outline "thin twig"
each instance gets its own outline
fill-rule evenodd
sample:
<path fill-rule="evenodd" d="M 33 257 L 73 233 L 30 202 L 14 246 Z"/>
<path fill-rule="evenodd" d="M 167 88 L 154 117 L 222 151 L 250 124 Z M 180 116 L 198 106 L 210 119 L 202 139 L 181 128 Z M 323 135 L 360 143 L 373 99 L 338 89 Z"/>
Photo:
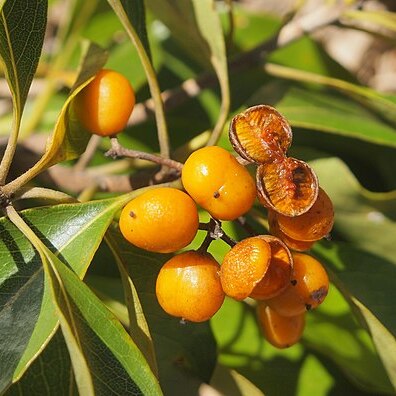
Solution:
<path fill-rule="evenodd" d="M 232 247 L 236 245 L 237 243 L 237 242 L 226 234 L 224 233 L 220 239 L 221 239 L 225 242 L 230 246 Z"/>
<path fill-rule="evenodd" d="M 208 223 L 199 223 L 199 229 L 207 231 L 206 237 L 198 251 L 206 251 L 211 242 L 211 241 L 220 239 L 227 243 L 230 247 L 234 246 L 237 242 L 230 237 L 226 234 L 222 227 L 222 222 L 212 217 Z"/>
<path fill-rule="evenodd" d="M 203 253 L 207 252 L 208 249 L 211 243 L 214 239 L 212 237 L 209 232 L 208 232 L 205 237 L 205 238 L 200 246 L 197 250 L 199 253 Z"/>
<path fill-rule="evenodd" d="M 164 166 L 177 170 L 179 172 L 183 169 L 183 164 L 177 161 L 157 155 L 140 151 L 125 148 L 121 145 L 116 137 L 110 138 L 111 144 L 111 149 L 104 154 L 112 158 L 116 158 L 121 156 L 131 158 L 141 159 L 153 162 L 158 164 Z"/>

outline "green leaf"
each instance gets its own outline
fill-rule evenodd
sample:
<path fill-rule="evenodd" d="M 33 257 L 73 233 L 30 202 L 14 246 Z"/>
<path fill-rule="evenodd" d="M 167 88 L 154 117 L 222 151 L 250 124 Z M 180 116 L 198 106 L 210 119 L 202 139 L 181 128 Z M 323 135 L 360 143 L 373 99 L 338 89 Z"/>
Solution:
<path fill-rule="evenodd" d="M 129 332 L 132 338 L 139 348 L 152 368 L 152 371 L 157 375 L 158 371 L 154 349 L 152 338 L 150 332 L 139 298 L 136 288 L 127 270 L 127 264 L 118 250 L 117 238 L 121 236 L 109 228 L 106 238 L 106 241 L 113 254 L 120 273 L 128 311 L 129 323 Z"/>
<path fill-rule="evenodd" d="M 170 257 L 169 255 L 155 254 L 143 251 L 126 242 L 118 230 L 112 230 L 112 249 L 118 251 L 118 257 L 128 269 L 129 274 L 135 285 L 154 342 L 161 386 L 165 394 L 173 395 L 181 392 L 185 394 L 196 394 L 198 385 L 201 381 L 208 382 L 215 366 L 216 358 L 216 346 L 208 323 L 183 323 L 177 318 L 171 317 L 162 310 L 157 301 L 155 294 L 155 287 L 156 277 L 161 267 Z"/>
<path fill-rule="evenodd" d="M 141 353 L 118 320 L 68 266 L 61 262 L 53 253 L 43 246 L 44 257 L 49 261 L 43 261 L 45 271 L 48 275 L 61 326 L 71 358 L 78 388 L 80 394 L 90 395 L 111 393 L 119 395 L 163 395 L 158 382 Z"/>
<path fill-rule="evenodd" d="M 120 20 L 137 51 L 141 62 L 146 74 L 148 83 L 154 106 L 154 112 L 156 117 L 157 131 L 161 155 L 168 158 L 170 154 L 169 140 L 161 93 L 157 79 L 157 76 L 153 67 L 150 57 L 140 36 L 138 30 L 145 24 L 145 20 L 140 19 L 145 16 L 138 12 L 136 16 L 130 7 L 130 3 L 119 0 L 108 0 L 108 2 Z M 139 9 L 143 8 L 140 4 Z"/>
<path fill-rule="evenodd" d="M 316 131 L 329 133 L 344 136 L 380 145 L 396 148 L 396 130 L 374 116 L 368 111 L 363 108 L 352 101 L 334 94 L 322 92 L 315 92 L 292 87 L 286 91 L 283 97 L 276 105 L 277 109 L 286 117 L 293 127 L 300 127 Z M 259 90 L 249 101 L 251 103 L 267 103 L 268 98 L 266 89 Z"/>
<path fill-rule="evenodd" d="M 352 82 L 350 82 L 346 79 L 341 79 L 319 74 L 316 72 L 311 72 L 283 66 L 267 63 L 265 69 L 270 75 L 296 81 L 317 84 L 334 89 L 354 99 L 366 107 L 379 114 L 380 117 L 387 120 L 395 126 L 396 122 L 395 112 L 396 110 L 396 104 L 394 96 L 386 94 L 382 94 L 370 88 L 362 86 Z"/>
<path fill-rule="evenodd" d="M 282 25 L 282 21 L 280 16 L 273 14 L 261 13 L 238 4 L 239 3 L 234 3 L 232 9 L 234 20 L 234 29 L 232 38 L 233 46 L 243 51 L 250 50 L 254 47 L 259 45 L 278 32 Z"/>
<path fill-rule="evenodd" d="M 394 241 L 394 236 L 396 232 L 396 193 L 372 193 L 362 188 L 351 172 L 342 161 L 336 158 L 328 158 L 312 162 L 321 184 L 333 200 L 335 208 L 335 232 L 352 243 L 354 247 L 347 245 L 340 245 L 331 249 L 318 246 L 317 252 L 326 259 L 340 284 L 340 289 L 357 309 L 372 335 L 376 346 L 394 386 L 396 385 L 395 367 L 396 345 L 395 337 L 396 333 L 396 323 L 393 311 L 393 302 L 396 297 L 393 281 L 396 274 L 396 247 Z"/>
<path fill-rule="evenodd" d="M 53 132 L 48 142 L 44 153 L 40 160 L 31 168 L 19 177 L 11 182 L 7 185 L 8 191 L 12 191 L 28 181 L 49 167 L 59 162 L 76 158 L 84 152 L 87 144 L 91 136 L 82 126 L 74 113 L 71 105 L 74 98 L 91 80 L 94 76 L 103 66 L 107 59 L 107 54 L 103 49 L 92 43 L 85 42 L 83 50 L 83 57 L 78 75 L 69 95 L 63 107 L 59 116 Z"/>
<path fill-rule="evenodd" d="M 44 277 L 40 258 L 25 237 L 6 219 L 2 218 L 0 222 L 0 254 L 2 265 L 0 271 L 0 356 L 0 391 L 21 376 L 53 334 L 57 326 L 57 318 L 47 285 L 44 281 Z M 80 277 L 84 275 L 105 232 L 120 204 L 114 199 L 82 204 L 61 205 L 28 210 L 21 214 L 52 251 L 71 265 L 73 269 Z"/>
<path fill-rule="evenodd" d="M 265 394 L 258 389 L 255 385 L 243 376 L 236 371 L 225 367 L 220 365 L 217 365 L 210 384 L 217 390 L 222 394 L 227 395 L 244 396 L 242 395 L 257 396 L 262 396 Z"/>
<path fill-rule="evenodd" d="M 145 7 L 144 0 L 136 0 L 132 2 L 127 0 L 120 0 L 123 7 L 128 18 L 131 22 L 134 27 L 145 50 L 150 60 L 151 60 L 151 54 L 150 47 L 147 35 L 146 22 Z"/>
<path fill-rule="evenodd" d="M 356 81 L 355 77 L 353 76 L 330 56 L 320 43 L 307 34 L 297 40 L 292 42 L 287 45 L 277 49 L 268 55 L 268 63 L 264 66 L 266 71 L 271 67 L 271 72 L 275 66 L 282 70 L 281 64 L 282 65 L 295 71 L 296 72 L 310 72 L 317 75 L 337 77 L 347 81 Z"/>
<path fill-rule="evenodd" d="M 223 32 L 220 19 L 216 9 L 216 3 L 212 0 L 195 0 L 188 2 L 182 0 L 172 1 L 162 1 L 148 0 L 148 4 L 158 18 L 164 22 L 169 28 L 174 36 L 175 40 L 195 59 L 206 67 L 211 64 L 216 73 L 220 86 L 222 98 L 222 103 L 220 113 L 211 138 L 208 143 L 212 145 L 216 143 L 223 129 L 228 115 L 230 104 L 230 98 L 228 74 L 226 51 Z"/>
<path fill-rule="evenodd" d="M 77 393 L 77 391 L 69 355 L 64 339 L 59 329 L 43 351 L 29 368 L 21 379 L 10 387 L 5 393 L 7 396 L 34 395 L 47 395 L 56 394 L 60 396 L 69 396 Z"/>
<path fill-rule="evenodd" d="M 337 289 L 332 285 L 324 303 L 317 309 L 306 315 L 307 324 L 303 336 L 304 344 L 324 355 L 334 362 L 345 374 L 352 382 L 357 384 L 362 389 L 375 393 L 392 393 L 392 386 L 390 383 L 385 370 L 368 333 L 354 320 L 353 313 L 348 304 Z"/>
<path fill-rule="evenodd" d="M 13 96 L 14 108 L 16 115 L 16 119 L 20 119 L 23 109 L 39 60 L 43 43 L 46 28 L 47 6 L 47 1 L 43 0 L 38 0 L 26 2 L 25 0 L 9 0 L 4 2 L 0 15 L 0 47 L 1 65 L 4 70 L 6 78 Z"/>
<path fill-rule="evenodd" d="M 207 68 L 211 66 L 210 56 L 211 52 L 210 47 L 202 35 L 197 19 L 195 8 L 195 1 L 188 1 L 178 0 L 174 1 L 168 0 L 162 1 L 150 0 L 146 0 L 146 4 L 156 17 L 164 23 L 170 30 L 174 39 L 183 49 L 188 54 L 201 65 Z M 209 3 L 206 0 L 202 3 Z"/>
<path fill-rule="evenodd" d="M 331 272 L 332 278 L 335 284 L 355 309 L 362 323 L 365 324 L 371 335 L 375 345 L 394 388 L 396 389 L 396 319 L 394 313 L 394 302 L 396 298 L 396 290 L 394 286 L 394 280 L 396 276 L 396 268 L 394 264 L 379 257 L 345 244 L 338 243 L 337 245 L 322 244 L 315 247 L 314 251 L 327 265 Z"/>
<path fill-rule="evenodd" d="M 332 199 L 335 209 L 335 232 L 354 245 L 386 259 L 396 265 L 396 246 L 394 242 L 394 235 L 396 235 L 396 192 L 382 193 L 375 193 L 365 190 L 359 183 L 348 167 L 338 158 L 327 158 L 311 162 L 318 176 L 322 186 Z"/>
<path fill-rule="evenodd" d="M 76 80 L 63 107 L 50 140 L 47 144 L 46 151 L 43 157 L 35 166 L 38 172 L 59 162 L 76 158 L 84 152 L 88 141 L 91 135 L 85 132 L 73 113 L 71 103 L 75 96 L 91 81 L 94 76 L 103 66 L 107 59 L 107 52 L 93 43 L 88 42 L 84 42 L 82 61 L 79 70 Z"/>
<path fill-rule="evenodd" d="M 123 74 L 131 83 L 137 93 L 147 82 L 143 67 L 139 60 L 139 56 L 135 48 L 131 46 L 129 40 L 124 40 L 117 43 L 117 46 L 112 47 L 111 54 L 106 65 L 107 68 L 113 69 Z M 105 48 L 112 44 L 115 36 L 123 29 L 119 19 L 112 9 L 109 8 L 105 11 L 94 14 L 84 28 L 83 35 L 88 39 L 95 42 Z M 162 63 L 161 54 L 158 47 L 158 37 L 151 35 L 150 40 L 150 47 L 155 51 L 156 55 L 153 61 L 155 67 L 158 71 Z M 149 52 L 147 48 L 145 52 Z"/>
<path fill-rule="evenodd" d="M 225 125 L 228 115 L 230 107 L 230 92 L 228 74 L 228 68 L 225 43 L 220 19 L 216 10 L 216 3 L 212 0 L 194 0 L 193 3 L 197 22 L 200 34 L 204 40 L 205 44 L 210 49 L 208 57 L 216 73 L 220 86 L 222 100 L 219 116 L 215 125 L 211 136 L 207 144 L 214 145 L 217 143 Z"/>
<path fill-rule="evenodd" d="M 84 279 L 84 281 L 90 288 L 105 304 L 109 309 L 128 330 L 129 324 L 128 310 L 125 304 L 125 295 L 121 281 L 119 279 L 108 276 L 91 274 L 88 272 Z M 101 255 L 104 250 L 98 250 L 97 255 Z M 136 338 L 132 337 L 135 343 L 137 344 Z M 108 266 L 108 259 L 106 262 L 106 266 Z M 103 261 L 103 256 L 99 258 Z M 97 262 L 95 259 L 95 265 Z M 111 270 L 115 270 L 112 267 Z M 93 269 L 94 273 L 95 269 Z"/>
<path fill-rule="evenodd" d="M 257 325 L 254 308 L 244 303 L 235 301 L 227 298 L 221 309 L 212 319 L 211 323 L 219 348 L 219 363 L 235 370 L 249 380 L 265 394 L 272 395 L 327 395 L 333 391 L 336 394 L 361 395 L 362 391 L 351 385 L 342 374 L 338 367 L 323 356 L 308 348 L 306 348 L 302 342 L 290 348 L 282 350 L 276 349 L 266 342 Z"/>
<path fill-rule="evenodd" d="M 13 107 L 13 119 L 12 130 L 8 125 L 9 133 L 8 142 L 0 164 L 0 184 L 4 185 L 12 162 L 14 157 L 19 134 L 22 115 L 29 89 L 37 67 L 43 43 L 46 28 L 47 2 L 44 0 L 34 0 L 27 3 L 24 0 L 0 1 L 0 67 L 4 72 L 12 95 Z"/>

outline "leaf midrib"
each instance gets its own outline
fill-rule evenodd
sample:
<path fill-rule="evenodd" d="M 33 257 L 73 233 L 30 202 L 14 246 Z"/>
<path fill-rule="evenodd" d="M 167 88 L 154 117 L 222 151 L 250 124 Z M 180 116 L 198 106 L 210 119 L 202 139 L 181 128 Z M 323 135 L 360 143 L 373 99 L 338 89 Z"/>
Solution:
<path fill-rule="evenodd" d="M 15 103 L 18 113 L 20 110 L 20 91 L 19 82 L 17 77 L 18 73 L 17 74 L 16 66 L 13 49 L 11 41 L 9 34 L 9 31 L 7 21 L 4 15 L 4 9 L 2 9 L 1 12 L 1 17 L 5 32 L 11 60 L 13 76 L 16 91 L 15 91 L 13 96 L 15 99 Z M 9 70 L 8 67 L 5 67 L 5 71 Z"/>

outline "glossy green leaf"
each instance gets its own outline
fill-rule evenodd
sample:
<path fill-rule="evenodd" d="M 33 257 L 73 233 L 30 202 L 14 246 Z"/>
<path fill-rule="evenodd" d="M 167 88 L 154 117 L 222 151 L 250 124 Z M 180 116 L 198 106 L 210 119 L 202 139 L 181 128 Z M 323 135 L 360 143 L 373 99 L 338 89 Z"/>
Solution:
<path fill-rule="evenodd" d="M 257 324 L 253 307 L 244 303 L 226 299 L 222 308 L 212 319 L 211 323 L 219 348 L 219 363 L 235 370 L 249 380 L 266 395 L 318 395 L 338 394 L 361 395 L 362 391 L 353 386 L 343 375 L 341 371 L 324 356 L 306 347 L 301 343 L 284 350 L 278 350 L 265 341 Z"/>
<path fill-rule="evenodd" d="M 43 157 L 36 166 L 39 171 L 45 168 L 62 161 L 76 158 L 84 152 L 87 143 L 91 135 L 84 131 L 74 113 L 71 105 L 74 98 L 91 80 L 94 76 L 103 66 L 107 59 L 107 52 L 93 43 L 84 42 L 83 55 L 78 74 L 75 82 L 63 107 L 50 140 L 47 144 L 46 151 Z"/>
<path fill-rule="evenodd" d="M 12 191 L 13 186 L 19 186 L 21 182 L 25 183 L 49 167 L 59 162 L 76 158 L 84 152 L 87 144 L 91 136 L 82 126 L 73 111 L 72 102 L 74 98 L 91 80 L 99 69 L 100 70 L 107 60 L 107 54 L 103 49 L 92 43 L 85 42 L 83 50 L 83 56 L 78 75 L 69 95 L 62 109 L 57 121 L 53 132 L 48 142 L 44 153 L 40 160 L 31 168 L 18 178 L 9 183 L 7 187 Z"/>
<path fill-rule="evenodd" d="M 211 49 L 208 57 L 217 76 L 219 82 L 221 93 L 221 106 L 219 115 L 211 136 L 207 144 L 212 145 L 217 144 L 226 122 L 230 108 L 230 93 L 228 73 L 228 68 L 225 43 L 220 19 L 216 10 L 216 3 L 212 0 L 194 0 L 193 2 L 196 18 L 200 34 L 205 41 L 205 45 Z"/>
<path fill-rule="evenodd" d="M 180 319 L 169 316 L 160 308 L 155 295 L 155 283 L 157 274 L 163 263 L 171 256 L 160 254 L 155 254 L 143 251 L 126 242 L 118 230 L 113 229 L 113 247 L 118 253 L 118 260 L 121 260 L 128 269 L 129 274 L 135 285 L 154 342 L 161 386 L 165 394 L 172 395 L 182 392 L 186 394 L 196 394 L 199 385 L 202 381 L 208 382 L 212 374 L 216 360 L 216 346 L 208 323 L 182 323 Z"/>
<path fill-rule="evenodd" d="M 45 395 L 56 394 L 60 396 L 69 396 L 77 393 L 75 382 L 68 351 L 64 339 L 59 329 L 43 351 L 29 368 L 21 379 L 10 387 L 5 393 L 7 396 L 36 395 Z"/>
<path fill-rule="evenodd" d="M 132 10 L 130 2 L 118 0 L 108 0 L 108 2 L 118 17 L 132 42 L 138 54 L 146 75 L 153 102 L 157 128 L 157 133 L 161 156 L 169 157 L 170 153 L 169 140 L 167 126 L 164 112 L 163 103 L 157 77 L 151 60 L 149 54 L 146 49 L 138 30 L 140 28 L 145 24 L 145 20 L 142 20 L 143 14 Z M 142 9 L 141 4 L 138 9 Z"/>
<path fill-rule="evenodd" d="M 220 86 L 222 98 L 222 103 L 220 113 L 214 129 L 213 134 L 208 143 L 212 145 L 217 143 L 219 135 L 222 131 L 228 115 L 230 104 L 230 97 L 226 51 L 223 33 L 220 19 L 216 9 L 216 3 L 212 0 L 194 0 L 190 2 L 184 1 L 161 1 L 149 0 L 147 3 L 157 17 L 167 25 L 178 42 L 187 52 L 201 64 L 205 66 L 211 64 L 216 73 Z"/>
<path fill-rule="evenodd" d="M 4 73 L 11 92 L 13 105 L 13 122 L 7 125 L 8 142 L 0 164 L 0 183 L 4 185 L 14 157 L 20 129 L 22 114 L 30 87 L 32 81 L 38 64 L 46 29 L 47 5 L 47 0 L 35 0 L 28 3 L 22 0 L 0 1 L 0 67 Z"/>
<path fill-rule="evenodd" d="M 335 207 L 335 232 L 356 246 L 389 260 L 396 266 L 396 247 L 395 243 L 396 227 L 396 192 L 382 193 L 373 193 L 362 188 L 348 167 L 339 158 L 328 158 L 311 162 L 319 178 L 320 183 L 332 199 Z"/>
<path fill-rule="evenodd" d="M 396 148 L 396 130 L 374 116 L 362 107 L 345 98 L 333 94 L 322 92 L 315 92 L 292 87 L 293 88 L 287 90 L 281 100 L 276 103 L 276 107 L 288 120 L 293 127 L 299 127 L 309 129 L 314 131 L 330 133 L 348 137 L 380 145 Z M 267 91 L 264 89 L 257 92 L 249 102 L 252 103 L 267 103 L 268 95 Z"/>
<path fill-rule="evenodd" d="M 357 249 L 349 245 L 339 243 L 330 245 L 326 244 L 315 247 L 314 251 L 328 266 L 332 274 L 333 281 L 354 308 L 362 322 L 368 329 L 394 388 L 396 389 L 396 321 L 394 313 L 394 302 L 396 298 L 396 291 L 394 285 L 394 280 L 396 276 L 396 269 L 395 264 L 365 251 Z"/>
<path fill-rule="evenodd" d="M 220 365 L 217 365 L 210 384 L 218 391 L 225 395 L 244 396 L 244 395 L 255 396 L 262 396 L 265 394 L 260 390 L 251 382 L 245 377 L 240 374 L 236 371 L 225 367 Z"/>
<path fill-rule="evenodd" d="M 48 275 L 52 296 L 56 306 L 61 328 L 68 347 L 78 388 L 80 394 L 89 395 L 112 393 L 118 395 L 162 395 L 158 381 L 151 371 L 142 354 L 119 321 L 69 267 L 60 261 L 58 257 L 44 246 L 43 251 L 44 258 L 43 262 L 45 274 Z"/>
<path fill-rule="evenodd" d="M 334 89 L 352 98 L 366 107 L 379 114 L 380 118 L 387 119 L 394 127 L 396 124 L 396 116 L 395 118 L 396 104 L 395 99 L 393 95 L 380 93 L 372 89 L 347 80 L 346 78 L 342 79 L 320 74 L 313 72 L 295 69 L 294 67 L 288 67 L 272 64 L 266 64 L 265 69 L 270 75 L 290 80 L 317 84 Z"/>
<path fill-rule="evenodd" d="M 129 40 L 125 37 L 123 41 L 119 42 L 112 50 L 106 66 L 108 68 L 113 69 L 123 74 L 130 81 L 136 93 L 148 82 L 138 55 L 135 49 L 131 45 Z M 94 14 L 85 27 L 83 32 L 84 36 L 105 48 L 109 46 L 113 41 L 115 36 L 123 29 L 119 19 L 110 7 L 106 12 Z M 161 54 L 155 46 L 157 42 L 151 38 L 150 43 L 156 53 L 155 59 L 153 61 L 155 68 L 159 70 L 161 62 Z"/>
<path fill-rule="evenodd" d="M 53 334 L 57 326 L 57 319 L 48 286 L 44 281 L 43 270 L 40 259 L 31 245 L 9 221 L 2 217 L 0 221 L 0 256 L 3 264 L 0 270 L 0 379 L 0 389 L 3 389 L 21 376 Z M 107 228 L 119 206 L 119 202 L 114 200 L 107 200 L 90 203 L 63 205 L 33 209 L 22 212 L 23 217 L 43 240 L 59 257 L 68 262 L 80 277 L 84 275 Z"/>
<path fill-rule="evenodd" d="M 120 0 L 124 9 L 126 14 L 134 27 L 139 38 L 142 43 L 149 58 L 151 59 L 151 54 L 150 47 L 147 35 L 145 5 L 144 0 L 136 0 L 132 2 L 127 0 Z"/>
<path fill-rule="evenodd" d="M 120 279 L 107 276 L 92 274 L 88 272 L 84 279 L 84 281 L 90 288 L 105 304 L 124 326 L 125 328 L 129 328 L 129 316 L 127 307 L 125 304 L 125 297 L 123 288 Z M 98 250 L 97 254 L 100 255 L 104 250 Z M 132 337 L 135 343 L 137 343 L 136 338 Z M 95 268 L 90 267 L 95 274 Z M 108 265 L 108 261 L 106 261 L 106 265 Z M 95 258 L 95 265 L 97 262 Z M 102 256 L 100 259 L 103 260 Z"/>
<path fill-rule="evenodd" d="M 106 236 L 106 241 L 112 252 L 120 273 L 128 311 L 129 326 L 128 328 L 131 336 L 149 363 L 154 373 L 158 376 L 158 371 L 152 338 L 141 304 L 137 291 L 132 278 L 128 275 L 127 264 L 118 250 L 118 242 L 117 240 L 120 236 L 110 229 Z"/>
<path fill-rule="evenodd" d="M 0 54 L 2 67 L 4 70 L 6 78 L 13 96 L 15 117 L 19 122 L 28 93 L 32 81 L 37 67 L 41 52 L 46 28 L 47 8 L 47 1 L 43 0 L 38 0 L 26 2 L 25 0 L 5 0 L 0 15 Z"/>
<path fill-rule="evenodd" d="M 146 0 L 146 4 L 153 14 L 169 28 L 175 41 L 196 61 L 207 68 L 211 66 L 210 59 L 210 47 L 203 37 L 198 24 L 194 5 L 195 1 L 190 1 L 178 0 L 174 1 L 168 0 L 162 1 L 150 0 Z M 207 3 L 206 0 L 202 3 Z"/>
<path fill-rule="evenodd" d="M 375 393 L 392 393 L 392 386 L 372 341 L 367 331 L 360 326 L 353 318 L 353 313 L 348 304 L 337 289 L 332 285 L 324 303 L 318 308 L 306 315 L 307 324 L 303 336 L 304 344 L 324 355 L 335 363 L 351 381 L 363 389 Z"/>
<path fill-rule="evenodd" d="M 332 248 L 317 247 L 319 254 L 326 258 L 340 283 L 340 289 L 357 308 L 369 328 L 376 346 L 394 386 L 396 385 L 395 367 L 396 345 L 396 323 L 393 311 L 393 303 L 396 297 L 394 283 L 396 268 L 394 236 L 396 232 L 396 197 L 394 192 L 386 193 L 372 193 L 362 188 L 353 175 L 343 162 L 336 158 L 328 158 L 315 161 L 312 164 L 319 178 L 321 184 L 333 200 L 335 208 L 335 232 L 339 234 L 354 245 L 342 245 Z"/>

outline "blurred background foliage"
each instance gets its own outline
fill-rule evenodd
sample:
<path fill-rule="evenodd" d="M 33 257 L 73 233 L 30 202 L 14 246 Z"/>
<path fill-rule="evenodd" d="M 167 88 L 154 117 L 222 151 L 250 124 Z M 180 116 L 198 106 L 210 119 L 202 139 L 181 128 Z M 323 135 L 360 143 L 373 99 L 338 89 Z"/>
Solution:
<path fill-rule="evenodd" d="M 362 1 L 357 8 L 354 1 L 240 1 L 215 1 L 225 35 L 231 100 L 228 118 L 252 105 L 262 103 L 274 105 L 289 121 L 293 129 L 291 155 L 310 162 L 319 176 L 320 183 L 334 201 L 336 219 L 331 241 L 323 241 L 312 252 L 325 261 L 333 282 L 329 297 L 322 306 L 310 314 L 302 342 L 286 350 L 277 350 L 265 342 L 256 323 L 253 308 L 249 303 L 228 300 L 208 325 L 181 324 L 176 320 L 168 320 L 156 305 L 152 287 L 156 274 L 166 257 L 129 250 L 126 262 L 141 298 L 143 307 L 152 332 L 162 374 L 161 384 L 168 394 L 180 394 L 180 389 L 193 393 L 201 382 L 211 380 L 212 386 L 227 395 L 331 395 L 394 394 L 396 383 L 396 311 L 396 247 L 396 9 L 393 1 Z M 48 23 L 42 56 L 27 102 L 22 122 L 20 142 L 9 178 L 14 178 L 30 167 L 43 151 L 46 137 L 52 131 L 75 77 L 80 57 L 82 39 L 90 40 L 108 50 L 107 67 L 124 73 L 135 87 L 138 104 L 151 98 L 146 76 L 138 56 L 118 18 L 106 1 L 51 0 L 49 4 Z M 146 26 L 151 56 L 162 92 L 168 90 L 173 101 L 165 105 L 172 156 L 182 161 L 189 150 L 199 147 L 218 120 L 223 95 L 215 78 L 208 57 L 195 45 L 194 30 L 165 0 L 147 0 Z M 124 323 L 128 322 L 118 271 L 107 246 L 103 242 L 89 267 L 86 282 Z M 290 43 L 277 47 L 269 44 L 259 56 L 249 56 L 254 48 L 272 40 L 286 22 L 300 21 L 322 7 L 342 6 L 342 11 L 333 21 L 307 34 L 301 33 Z M 66 372 L 70 367 L 62 337 L 58 334 L 18 384 L 9 389 L 10 394 L 36 384 L 38 394 L 42 382 L 58 383 L 67 380 L 60 370 L 48 375 L 40 374 L 39 367 L 57 360 Z M 152 114 L 147 116 L 133 115 L 129 127 L 119 138 L 126 147 L 158 153 L 157 129 Z M 77 162 L 68 161 L 43 172 L 34 181 L 34 185 L 50 187 L 77 196 L 85 191 L 86 181 L 80 173 L 64 173 Z M 109 174 L 129 174 L 148 166 L 138 161 L 122 160 L 117 168 L 103 155 L 110 143 L 103 138 L 85 173 L 109 169 Z M 4 77 L 0 82 L 0 143 L 4 146 L 12 118 L 12 104 Z M 266 232 L 265 211 L 257 206 L 247 218 L 257 232 Z M 199 78 L 202 83 L 194 97 L 185 98 L 177 89 L 184 83 Z M 220 261 L 228 247 L 218 240 L 209 249 Z M 224 224 L 230 235 L 238 239 L 246 236 L 245 231 L 232 224 Z M 91 198 L 111 197 L 123 191 L 102 191 L 98 190 Z M 227 122 L 218 144 L 229 149 Z M 202 232 L 189 248 L 198 247 L 203 238 Z M 180 361 L 183 372 L 171 362 Z"/>

